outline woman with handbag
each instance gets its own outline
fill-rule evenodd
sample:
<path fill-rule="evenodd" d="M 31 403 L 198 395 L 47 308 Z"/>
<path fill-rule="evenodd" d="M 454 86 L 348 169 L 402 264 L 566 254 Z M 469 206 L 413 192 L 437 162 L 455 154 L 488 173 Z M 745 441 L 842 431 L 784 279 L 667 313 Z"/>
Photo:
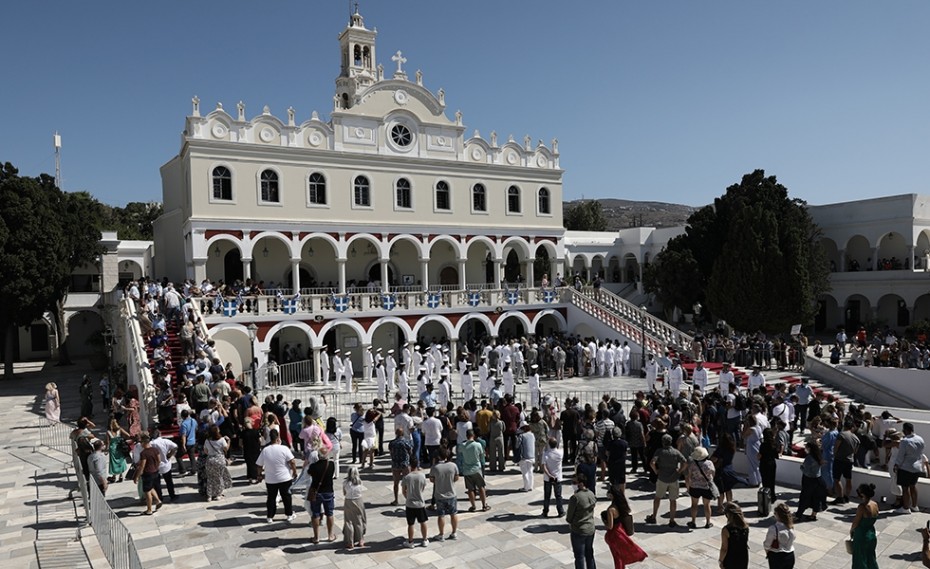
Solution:
<path fill-rule="evenodd" d="M 625 525 L 632 530 L 632 518 L 628 501 L 619 486 L 613 486 L 607 491 L 612 504 L 602 514 L 602 520 L 606 526 L 605 540 L 613 557 L 615 569 L 623 569 L 628 565 L 644 561 L 648 556 L 630 537 Z"/>
<path fill-rule="evenodd" d="M 110 481 L 122 482 L 124 475 L 128 468 L 126 459 L 129 457 L 131 452 L 127 443 L 130 438 L 129 433 L 123 429 L 115 419 L 111 419 L 109 425 L 106 435 L 107 446 L 109 455 L 109 465 Z"/>
<path fill-rule="evenodd" d="M 804 513 L 809 507 L 812 511 L 812 515 L 806 518 L 811 521 L 817 521 L 817 513 L 825 509 L 826 497 L 826 488 L 820 476 L 820 471 L 823 460 L 819 445 L 814 441 L 810 441 L 805 444 L 806 455 L 801 467 L 802 474 L 801 491 L 798 503 L 798 507 L 795 517 L 799 522 L 805 519 Z"/>
<path fill-rule="evenodd" d="M 688 492 L 691 497 L 691 521 L 687 524 L 689 528 L 696 529 L 696 519 L 699 499 L 703 501 L 705 521 L 704 529 L 714 527 L 711 518 L 711 501 L 719 496 L 719 491 L 713 481 L 715 474 L 714 464 L 708 460 L 708 451 L 702 447 L 696 447 L 691 454 L 688 468 L 685 473 Z"/>
<path fill-rule="evenodd" d="M 208 500 L 214 501 L 222 497 L 225 490 L 232 487 L 232 483 L 227 463 L 227 454 L 229 446 L 229 440 L 221 435 L 218 427 L 214 425 L 210 428 L 203 447 L 203 453 L 205 457 L 205 493 Z"/>
<path fill-rule="evenodd" d="M 775 506 L 774 512 L 775 523 L 769 527 L 763 543 L 767 558 L 769 569 L 793 569 L 795 565 L 795 556 L 794 549 L 795 533 L 793 529 L 793 522 L 789 507 L 786 503 L 782 502 Z"/>
<path fill-rule="evenodd" d="M 308 471 L 312 481 L 307 491 L 305 508 L 311 513 L 311 523 L 313 531 L 312 544 L 319 544 L 319 533 L 321 518 L 325 515 L 329 542 L 335 541 L 334 526 L 334 494 L 333 483 L 335 475 L 335 468 L 333 463 L 329 458 L 329 450 L 324 446 L 319 449 L 319 460 L 309 466 Z"/>

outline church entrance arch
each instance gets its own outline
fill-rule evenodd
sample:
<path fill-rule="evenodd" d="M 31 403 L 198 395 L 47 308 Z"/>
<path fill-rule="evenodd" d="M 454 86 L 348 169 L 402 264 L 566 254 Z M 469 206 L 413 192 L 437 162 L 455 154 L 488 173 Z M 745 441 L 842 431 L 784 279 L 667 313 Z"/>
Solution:
<path fill-rule="evenodd" d="M 458 280 L 458 272 L 456 268 L 451 266 L 447 266 L 440 271 L 440 285 L 457 285 L 459 281 Z"/>

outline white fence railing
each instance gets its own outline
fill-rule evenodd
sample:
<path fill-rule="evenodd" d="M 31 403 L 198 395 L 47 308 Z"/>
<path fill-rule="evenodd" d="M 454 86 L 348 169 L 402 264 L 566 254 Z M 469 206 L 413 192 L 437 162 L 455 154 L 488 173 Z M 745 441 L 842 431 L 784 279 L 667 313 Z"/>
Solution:
<path fill-rule="evenodd" d="M 143 429 L 148 429 L 150 418 L 155 416 L 156 410 L 156 390 L 150 368 L 144 340 L 138 318 L 135 304 L 127 297 L 121 301 L 120 319 L 125 332 L 123 336 L 127 341 L 127 377 L 128 385 L 136 385 L 139 391 L 140 413 L 140 422 Z"/>
<path fill-rule="evenodd" d="M 343 294 L 320 294 L 293 296 L 262 296 L 199 297 L 192 299 L 198 311 L 204 316 L 221 315 L 231 317 L 242 315 L 256 316 L 267 315 L 309 314 L 322 317 L 375 311 L 452 309 L 457 308 L 502 308 L 561 303 L 568 288 L 506 288 L 461 290 L 456 287 L 452 290 L 396 292 L 386 294 L 379 292 L 354 292 Z"/>

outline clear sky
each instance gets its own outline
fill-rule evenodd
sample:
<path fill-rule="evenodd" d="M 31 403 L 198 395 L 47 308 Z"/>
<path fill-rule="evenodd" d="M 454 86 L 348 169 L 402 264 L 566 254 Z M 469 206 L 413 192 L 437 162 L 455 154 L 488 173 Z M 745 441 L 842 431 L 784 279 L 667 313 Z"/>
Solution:
<path fill-rule="evenodd" d="M 656 0 L 585 2 L 558 0 L 369 0 L 360 2 L 367 26 L 378 28 L 378 59 L 388 71 L 394 68 L 389 55 L 402 49 L 410 72 L 421 69 L 428 89 L 445 88 L 448 116 L 461 109 L 468 130 L 545 140 L 559 138 L 566 199 L 608 197 L 702 205 L 711 201 L 745 173 L 761 167 L 787 185 L 792 194 L 815 204 L 911 192 L 930 193 L 924 169 L 930 155 L 930 32 L 930 3 L 925 0 L 866 1 Z M 162 199 L 159 168 L 180 150 L 181 131 L 195 94 L 207 113 L 219 100 L 229 110 L 241 99 L 250 118 L 265 106 L 285 121 L 288 106 L 296 108 L 298 124 L 316 109 L 327 118 L 339 69 L 337 36 L 348 22 L 347 0 L 216 0 L 145 2 L 5 1 L 0 42 L 5 67 L 0 94 L 0 161 L 12 161 L 25 175 L 54 171 L 53 132 L 61 132 L 63 185 L 66 190 L 86 190 L 110 205 Z"/>

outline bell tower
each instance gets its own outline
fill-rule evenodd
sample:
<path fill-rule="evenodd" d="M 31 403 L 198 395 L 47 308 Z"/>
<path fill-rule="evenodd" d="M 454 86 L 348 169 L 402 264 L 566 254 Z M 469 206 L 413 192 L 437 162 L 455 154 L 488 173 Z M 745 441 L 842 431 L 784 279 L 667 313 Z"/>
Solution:
<path fill-rule="evenodd" d="M 357 2 L 354 13 L 350 16 L 348 27 L 339 35 L 341 58 L 341 71 L 336 80 L 336 91 L 337 107 L 341 109 L 349 109 L 357 103 L 356 97 L 358 93 L 378 80 L 376 67 L 375 42 L 377 31 L 369 30 L 365 27 L 363 17 L 359 14 Z"/>

